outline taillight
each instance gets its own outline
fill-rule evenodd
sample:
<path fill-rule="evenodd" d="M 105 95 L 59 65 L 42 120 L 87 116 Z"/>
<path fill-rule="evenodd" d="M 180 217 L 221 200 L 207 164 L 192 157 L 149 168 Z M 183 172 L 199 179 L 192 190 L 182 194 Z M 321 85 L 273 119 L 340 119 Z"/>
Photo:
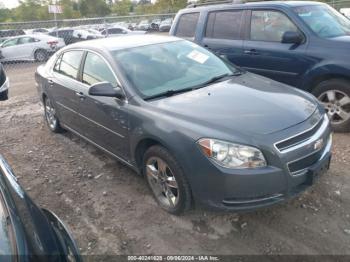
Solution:
<path fill-rule="evenodd" d="M 57 45 L 58 43 L 58 41 L 48 41 L 47 44 L 50 45 Z"/>

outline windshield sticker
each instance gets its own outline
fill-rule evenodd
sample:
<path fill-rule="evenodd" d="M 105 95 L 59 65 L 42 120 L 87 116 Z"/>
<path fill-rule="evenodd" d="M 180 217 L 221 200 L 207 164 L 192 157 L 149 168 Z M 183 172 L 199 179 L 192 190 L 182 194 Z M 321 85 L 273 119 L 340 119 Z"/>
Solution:
<path fill-rule="evenodd" d="M 196 50 L 194 50 L 188 54 L 187 57 L 201 64 L 205 63 L 208 60 L 209 56 L 207 56 L 207 55 Z"/>

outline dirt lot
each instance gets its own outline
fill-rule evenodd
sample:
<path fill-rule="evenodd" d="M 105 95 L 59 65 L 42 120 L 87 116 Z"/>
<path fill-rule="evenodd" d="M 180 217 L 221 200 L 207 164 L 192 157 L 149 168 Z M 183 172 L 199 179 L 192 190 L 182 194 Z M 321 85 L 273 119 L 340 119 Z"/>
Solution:
<path fill-rule="evenodd" d="M 330 171 L 311 189 L 299 197 L 285 204 L 251 213 L 240 214 L 228 213 L 214 213 L 202 210 L 194 210 L 181 217 L 172 216 L 160 210 L 153 200 L 144 180 L 126 167 L 101 152 L 70 133 L 59 135 L 50 133 L 43 120 L 41 107 L 36 92 L 33 73 L 38 64 L 25 63 L 14 66 L 10 65 L 5 66 L 12 83 L 9 101 L 0 102 L 0 153 L 4 155 L 10 163 L 24 188 L 37 203 L 57 213 L 69 226 L 77 240 L 83 254 L 257 254 L 350 254 L 350 134 L 335 134 L 334 139 L 334 155 Z"/>

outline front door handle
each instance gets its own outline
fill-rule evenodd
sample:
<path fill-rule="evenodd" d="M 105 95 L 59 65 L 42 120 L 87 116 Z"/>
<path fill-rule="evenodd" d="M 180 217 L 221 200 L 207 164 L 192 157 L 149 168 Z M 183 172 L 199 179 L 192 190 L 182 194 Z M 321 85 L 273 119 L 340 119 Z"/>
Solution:
<path fill-rule="evenodd" d="M 259 55 L 260 53 L 255 49 L 251 49 L 249 50 L 245 50 L 244 53 L 250 55 Z"/>
<path fill-rule="evenodd" d="M 85 95 L 81 92 L 76 92 L 75 94 L 81 99 L 85 99 Z"/>
<path fill-rule="evenodd" d="M 48 82 L 48 83 L 51 88 L 54 84 L 53 80 L 49 79 Z"/>

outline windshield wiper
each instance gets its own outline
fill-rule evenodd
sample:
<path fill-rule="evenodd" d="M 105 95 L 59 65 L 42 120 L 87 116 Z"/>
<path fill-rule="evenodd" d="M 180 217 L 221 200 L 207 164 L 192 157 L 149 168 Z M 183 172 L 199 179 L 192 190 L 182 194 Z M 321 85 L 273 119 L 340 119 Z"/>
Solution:
<path fill-rule="evenodd" d="M 216 82 L 224 78 L 232 76 L 237 76 L 241 74 L 239 71 L 238 72 L 232 73 L 227 73 L 217 76 L 213 77 L 205 82 L 198 85 L 183 89 L 175 90 L 172 89 L 152 96 L 147 97 L 143 100 L 149 100 L 164 97 L 168 97 L 181 93 L 183 93 L 191 91 L 202 88 L 206 86 Z"/>
<path fill-rule="evenodd" d="M 165 97 L 169 97 L 174 95 L 177 94 L 191 91 L 195 89 L 196 88 L 190 87 L 192 88 L 188 88 L 176 90 L 170 89 L 172 90 L 168 90 L 164 92 L 154 95 L 146 97 L 144 100 L 149 100 L 157 98 Z"/>

